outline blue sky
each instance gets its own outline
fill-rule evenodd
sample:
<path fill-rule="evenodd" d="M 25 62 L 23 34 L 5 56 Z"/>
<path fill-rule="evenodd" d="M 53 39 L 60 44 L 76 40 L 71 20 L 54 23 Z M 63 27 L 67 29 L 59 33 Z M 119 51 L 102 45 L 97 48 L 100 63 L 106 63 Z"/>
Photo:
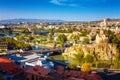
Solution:
<path fill-rule="evenodd" d="M 120 0 L 0 0 L 0 20 L 5 19 L 23 18 L 42 19 L 58 19 L 74 21 L 86 21 L 99 20 L 105 18 L 120 18 Z"/>

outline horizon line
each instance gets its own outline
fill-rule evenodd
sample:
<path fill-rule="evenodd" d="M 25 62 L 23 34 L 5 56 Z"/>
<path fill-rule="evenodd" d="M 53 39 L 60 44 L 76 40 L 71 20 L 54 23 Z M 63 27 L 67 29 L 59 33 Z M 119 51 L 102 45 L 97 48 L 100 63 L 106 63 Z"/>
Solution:
<path fill-rule="evenodd" d="M 69 22 L 89 22 L 96 21 L 100 21 L 106 18 L 100 19 L 92 20 L 71 20 L 59 19 L 46 19 L 34 18 L 10 18 L 6 19 L 0 19 L 0 21 L 9 20 L 19 19 L 17 20 L 22 19 L 29 19 L 33 20 L 31 19 L 35 20 L 33 19 L 38 20 L 57 20 L 55 21 L 59 20 Z M 108 19 L 120 19 L 120 18 L 107 18 Z"/>

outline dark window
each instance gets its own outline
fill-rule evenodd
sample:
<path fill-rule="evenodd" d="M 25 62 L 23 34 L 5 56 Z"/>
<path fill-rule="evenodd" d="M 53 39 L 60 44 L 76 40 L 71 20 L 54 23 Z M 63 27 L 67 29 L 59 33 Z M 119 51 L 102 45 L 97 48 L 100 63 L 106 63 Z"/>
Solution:
<path fill-rule="evenodd" d="M 29 78 L 26 78 L 26 80 L 29 80 Z"/>
<path fill-rule="evenodd" d="M 32 75 L 32 80 L 34 80 L 34 75 Z"/>
<path fill-rule="evenodd" d="M 10 76 L 9 78 L 8 76 L 7 80 L 11 80 Z"/>

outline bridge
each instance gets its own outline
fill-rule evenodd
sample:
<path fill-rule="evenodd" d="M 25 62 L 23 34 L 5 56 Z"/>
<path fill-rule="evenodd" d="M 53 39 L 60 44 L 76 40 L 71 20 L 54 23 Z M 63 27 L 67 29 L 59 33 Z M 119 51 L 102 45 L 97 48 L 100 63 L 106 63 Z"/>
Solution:
<path fill-rule="evenodd" d="M 13 54 L 18 52 L 25 53 L 25 52 L 30 53 L 36 53 L 41 54 L 49 52 L 62 52 L 67 48 L 49 48 L 47 49 L 35 50 L 24 51 L 20 51 L 12 50 L 5 53 L 8 54 Z"/>
<path fill-rule="evenodd" d="M 50 49 L 45 49 L 37 50 L 25 51 L 23 52 L 30 52 L 41 53 L 54 52 L 58 52 L 59 51 L 63 52 L 66 48 L 48 48 Z"/>

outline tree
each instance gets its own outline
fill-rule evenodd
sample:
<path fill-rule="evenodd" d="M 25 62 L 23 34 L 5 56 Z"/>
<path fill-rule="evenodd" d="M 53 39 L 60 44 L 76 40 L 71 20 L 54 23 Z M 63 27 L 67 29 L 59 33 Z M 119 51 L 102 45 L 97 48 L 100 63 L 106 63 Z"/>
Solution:
<path fill-rule="evenodd" d="M 85 31 L 81 31 L 81 36 L 86 36 L 91 32 L 87 31 L 83 30 Z"/>
<path fill-rule="evenodd" d="M 87 56 L 85 58 L 85 62 L 90 63 L 91 63 L 95 60 L 93 60 L 93 56 L 89 54 L 87 54 Z"/>
<path fill-rule="evenodd" d="M 54 38 L 53 36 L 49 36 L 49 38 L 48 38 L 50 43 L 53 42 Z"/>
<path fill-rule="evenodd" d="M 64 34 L 60 34 L 58 37 L 58 41 L 60 42 L 61 46 L 64 46 L 64 44 L 67 40 L 67 38 Z"/>
<path fill-rule="evenodd" d="M 69 48 L 68 47 L 62 55 L 66 61 L 67 60 L 68 60 L 70 64 L 82 65 L 84 62 L 84 53 L 82 47 L 83 46 L 78 45 L 74 45 L 76 46 L 73 46 Z"/>
<path fill-rule="evenodd" d="M 79 41 L 80 35 L 81 34 L 70 34 L 68 39 L 72 42 L 76 42 L 75 43 Z"/>
<path fill-rule="evenodd" d="M 91 64 L 89 63 L 84 63 L 81 68 L 81 71 L 84 72 L 90 72 L 91 70 Z"/>
<path fill-rule="evenodd" d="M 108 37 L 110 43 L 112 43 L 119 44 L 120 42 L 118 38 L 116 36 L 112 31 L 108 30 L 107 32 L 106 30 L 106 33 Z"/>
<path fill-rule="evenodd" d="M 120 54 L 118 50 L 118 53 L 115 55 L 114 66 L 115 69 L 120 69 Z"/>
<path fill-rule="evenodd" d="M 55 29 L 51 29 L 50 32 L 51 36 L 53 36 L 55 31 L 53 30 Z"/>
<path fill-rule="evenodd" d="M 89 43 L 89 39 L 88 38 L 84 38 L 83 42 L 88 44 Z"/>
<path fill-rule="evenodd" d="M 25 29 L 21 32 L 24 33 L 29 33 L 29 30 L 27 29 Z"/>

